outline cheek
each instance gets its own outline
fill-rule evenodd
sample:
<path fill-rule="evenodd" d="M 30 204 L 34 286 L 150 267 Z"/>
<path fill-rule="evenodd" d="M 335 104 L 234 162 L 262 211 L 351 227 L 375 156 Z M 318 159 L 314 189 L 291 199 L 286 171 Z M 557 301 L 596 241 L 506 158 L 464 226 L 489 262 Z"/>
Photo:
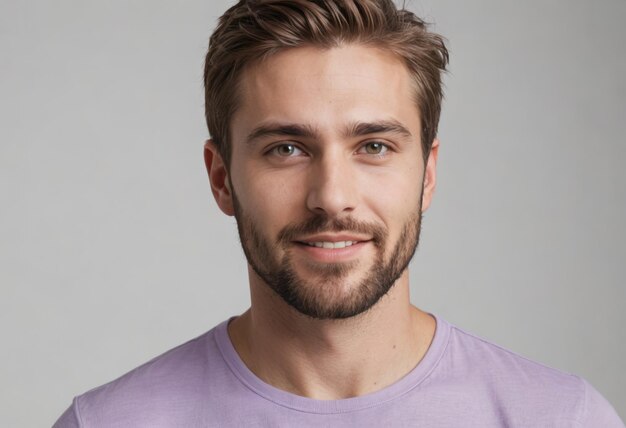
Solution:
<path fill-rule="evenodd" d="M 237 174 L 233 176 L 233 184 L 239 203 L 246 214 L 256 223 L 260 225 L 267 231 L 278 230 L 294 220 L 299 207 L 303 205 L 303 187 L 295 177 L 280 177 L 249 167 L 244 171 L 255 171 L 247 174 Z"/>
<path fill-rule="evenodd" d="M 408 213 L 417 210 L 422 190 L 422 177 L 419 167 L 413 168 L 395 168 L 376 175 L 370 179 L 367 188 L 367 196 L 369 204 L 376 206 L 379 213 L 382 213 L 382 218 L 387 218 L 393 216 L 395 220 L 404 219 Z"/>

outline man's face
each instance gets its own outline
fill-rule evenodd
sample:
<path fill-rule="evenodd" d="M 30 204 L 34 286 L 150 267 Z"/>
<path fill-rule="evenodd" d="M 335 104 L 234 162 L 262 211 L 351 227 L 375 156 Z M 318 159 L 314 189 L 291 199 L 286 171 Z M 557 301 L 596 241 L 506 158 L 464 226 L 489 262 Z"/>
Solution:
<path fill-rule="evenodd" d="M 420 123 L 409 75 L 403 64 L 391 54 L 369 47 L 348 46 L 334 49 L 301 48 L 286 50 L 247 70 L 242 77 L 240 91 L 242 102 L 231 123 L 232 155 L 227 184 L 244 251 L 250 265 L 259 278 L 299 312 L 315 318 L 347 318 L 363 312 L 375 304 L 404 272 L 417 246 L 421 219 L 424 167 L 420 141 Z M 424 209 L 431 200 L 429 191 L 424 202 Z"/>

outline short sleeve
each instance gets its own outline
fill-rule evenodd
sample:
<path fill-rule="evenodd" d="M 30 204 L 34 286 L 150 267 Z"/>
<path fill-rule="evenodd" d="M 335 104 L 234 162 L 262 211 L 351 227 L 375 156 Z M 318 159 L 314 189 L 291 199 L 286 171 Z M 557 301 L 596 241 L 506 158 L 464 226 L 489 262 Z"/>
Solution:
<path fill-rule="evenodd" d="M 75 399 L 71 406 L 63 413 L 55 423 L 52 428 L 80 428 L 80 423 L 77 416 L 75 407 L 77 403 L 76 402 L 77 400 Z"/>
<path fill-rule="evenodd" d="M 597 427 L 612 428 L 625 428 L 625 426 L 610 403 L 591 385 L 587 381 L 583 379 L 585 390 L 585 407 L 582 415 L 581 426 L 585 428 Z"/>

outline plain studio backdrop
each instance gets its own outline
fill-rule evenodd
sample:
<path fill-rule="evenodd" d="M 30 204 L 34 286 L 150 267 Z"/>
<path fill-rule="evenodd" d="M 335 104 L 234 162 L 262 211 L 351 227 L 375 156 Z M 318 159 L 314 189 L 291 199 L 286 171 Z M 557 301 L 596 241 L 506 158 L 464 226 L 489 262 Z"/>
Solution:
<path fill-rule="evenodd" d="M 115 378 L 151 358 L 202 333 L 249 306 L 246 266 L 233 219 L 224 216 L 213 203 L 203 162 L 203 142 L 208 136 L 203 117 L 202 57 L 217 19 L 232 1 L 86 1 L 2 0 L 0 7 L 0 396 L 0 427 L 50 426 L 76 395 Z M 626 289 L 626 184 L 626 51 L 626 2 L 622 0 L 480 1 L 412 1 L 408 7 L 435 24 L 434 29 L 448 38 L 451 58 L 440 130 L 439 185 L 432 208 L 426 213 L 420 247 L 411 266 L 412 303 L 487 339 L 547 365 L 586 377 L 626 419 Z"/>

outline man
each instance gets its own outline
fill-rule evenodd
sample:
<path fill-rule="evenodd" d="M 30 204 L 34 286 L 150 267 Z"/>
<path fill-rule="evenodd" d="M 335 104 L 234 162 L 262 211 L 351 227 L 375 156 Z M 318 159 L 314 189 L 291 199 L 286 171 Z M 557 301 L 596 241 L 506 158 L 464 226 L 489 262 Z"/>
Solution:
<path fill-rule="evenodd" d="M 442 94 L 441 79 L 449 57 L 442 38 L 428 31 L 421 20 L 387 0 L 242 0 L 225 13 L 211 39 L 205 69 L 207 123 L 212 139 L 205 144 L 205 159 L 214 197 L 223 213 L 235 216 L 248 265 L 252 305 L 248 311 L 221 324 L 205 334 L 154 359 L 113 382 L 79 396 L 57 423 L 56 427 L 353 426 L 430 426 L 434 427 L 539 426 L 624 427 L 609 403 L 583 379 L 542 366 L 465 332 L 410 304 L 408 266 L 418 244 L 421 214 L 430 206 L 436 182 L 437 130 Z"/>

